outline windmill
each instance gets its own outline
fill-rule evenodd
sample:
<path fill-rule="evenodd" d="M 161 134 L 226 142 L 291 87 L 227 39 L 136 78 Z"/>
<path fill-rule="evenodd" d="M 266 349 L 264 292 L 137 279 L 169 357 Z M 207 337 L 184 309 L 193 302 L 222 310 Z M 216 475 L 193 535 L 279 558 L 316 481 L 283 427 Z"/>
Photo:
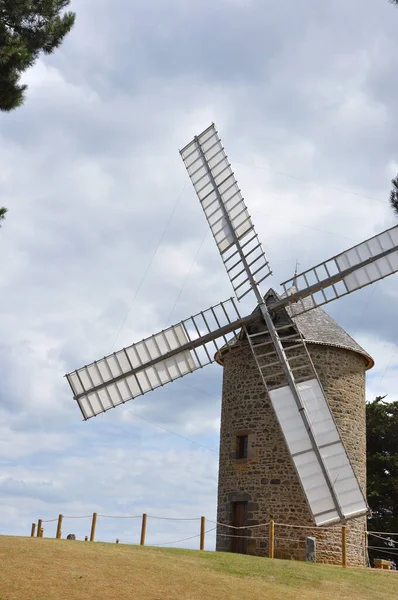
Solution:
<path fill-rule="evenodd" d="M 204 212 L 238 301 L 250 294 L 257 304 L 255 310 L 249 315 L 241 316 L 234 298 L 221 302 L 162 331 L 66 375 L 67 379 L 85 420 L 155 389 L 211 363 L 222 354 L 233 350 L 235 342 L 243 336 L 248 342 L 259 373 L 273 408 L 316 526 L 342 523 L 367 513 L 366 500 L 354 471 L 304 339 L 293 318 L 319 307 L 398 271 L 398 226 L 385 231 L 301 273 L 295 273 L 292 279 L 282 283 L 283 294 L 263 294 L 259 285 L 272 273 L 216 129 L 213 123 L 179 152 L 183 160 Z M 291 315 L 286 318 L 286 307 Z"/>

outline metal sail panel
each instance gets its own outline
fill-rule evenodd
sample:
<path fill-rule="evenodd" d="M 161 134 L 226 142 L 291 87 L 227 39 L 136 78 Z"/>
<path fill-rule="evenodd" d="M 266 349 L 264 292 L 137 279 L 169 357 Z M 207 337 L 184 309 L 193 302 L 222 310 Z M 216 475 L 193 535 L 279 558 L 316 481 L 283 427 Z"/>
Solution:
<path fill-rule="evenodd" d="M 152 336 L 70 373 L 66 377 L 85 420 L 90 418 L 155 389 L 213 362 L 215 353 L 220 350 L 219 341 L 223 347 L 228 346 L 230 337 L 241 325 L 241 319 L 235 304 L 231 299 L 197 314 Z"/>
<path fill-rule="evenodd" d="M 306 271 L 281 284 L 284 289 L 285 297 L 278 304 L 292 304 L 293 314 L 297 315 L 327 303 L 382 279 L 398 271 L 398 226 L 389 229 Z M 303 298 L 308 298 L 308 302 L 303 302 Z"/>
<path fill-rule="evenodd" d="M 326 401 L 318 382 L 315 378 L 314 380 L 296 384 L 315 438 L 315 445 L 312 441 L 291 390 L 289 386 L 276 389 L 269 392 L 270 399 L 276 414 L 316 524 L 320 526 L 366 514 L 367 506 Z"/>
<path fill-rule="evenodd" d="M 367 504 L 360 486 L 340 436 L 338 429 L 323 391 L 317 379 L 299 383 L 297 387 L 304 407 L 306 411 L 321 456 L 323 460 L 343 515 L 345 519 L 353 518 L 367 513 Z"/>
<path fill-rule="evenodd" d="M 201 204 L 234 289 L 239 300 L 252 289 L 252 279 L 259 283 L 271 273 L 268 262 L 264 254 L 230 164 L 217 132 L 213 124 L 198 136 L 180 152 Z M 242 262 L 242 257 L 246 261 L 246 265 Z"/>
<path fill-rule="evenodd" d="M 268 330 L 258 331 L 255 325 L 251 333 L 246 332 L 256 362 L 279 422 L 316 524 L 321 525 L 358 516 L 367 512 L 366 502 L 341 439 L 338 429 L 323 390 L 319 382 L 305 343 L 295 324 L 281 313 L 275 312 L 272 319 L 275 330 L 272 336 Z M 280 340 L 283 358 L 278 353 L 275 340 Z M 288 372 L 291 379 L 289 384 Z"/>

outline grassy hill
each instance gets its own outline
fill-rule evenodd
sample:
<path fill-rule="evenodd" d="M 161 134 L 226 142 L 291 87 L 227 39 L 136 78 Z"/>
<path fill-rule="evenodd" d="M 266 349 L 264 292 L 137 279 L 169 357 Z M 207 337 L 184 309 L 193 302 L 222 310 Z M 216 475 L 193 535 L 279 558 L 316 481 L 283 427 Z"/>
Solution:
<path fill-rule="evenodd" d="M 342 568 L 221 553 L 144 547 L 50 539 L 0 536 L 0 600 L 224 600 L 321 600 L 396 600 L 398 596 L 398 572 Z"/>

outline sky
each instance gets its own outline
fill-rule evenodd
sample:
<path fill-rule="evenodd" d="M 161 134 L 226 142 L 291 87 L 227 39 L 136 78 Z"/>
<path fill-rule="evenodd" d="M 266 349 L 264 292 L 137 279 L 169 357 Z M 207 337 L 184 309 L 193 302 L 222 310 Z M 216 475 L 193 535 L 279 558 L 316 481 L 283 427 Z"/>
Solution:
<path fill-rule="evenodd" d="M 77 25 L 54 55 L 43 57 L 23 76 L 29 87 L 25 105 L 12 113 L 0 113 L 0 204 L 10 209 L 0 231 L 0 533 L 28 536 L 32 521 L 56 519 L 59 513 L 86 518 L 64 521 L 63 534 L 88 535 L 93 511 L 109 517 L 150 515 L 183 521 L 148 518 L 148 544 L 167 544 L 199 534 L 199 516 L 215 520 L 222 370 L 217 364 L 84 423 L 63 374 L 230 297 L 233 292 L 178 151 L 213 121 L 218 129 L 274 273 L 263 291 L 291 277 L 298 262 L 301 271 L 397 223 L 388 201 L 391 180 L 398 171 L 396 147 L 397 114 L 398 10 L 386 1 L 366 0 L 319 2 L 312 0 L 273 2 L 269 0 L 119 0 L 71 0 Z M 328 305 L 327 310 L 377 361 L 367 378 L 367 400 L 388 393 L 388 400 L 398 400 L 398 321 L 397 317 L 398 275 Z M 98 518 L 97 539 L 138 543 L 140 519 Z M 54 536 L 56 522 L 44 523 L 45 535 Z M 198 537 L 174 545 L 198 548 Z M 206 548 L 214 548 L 215 531 L 207 534 Z M 241 305 L 243 315 L 254 307 L 247 302 Z"/>

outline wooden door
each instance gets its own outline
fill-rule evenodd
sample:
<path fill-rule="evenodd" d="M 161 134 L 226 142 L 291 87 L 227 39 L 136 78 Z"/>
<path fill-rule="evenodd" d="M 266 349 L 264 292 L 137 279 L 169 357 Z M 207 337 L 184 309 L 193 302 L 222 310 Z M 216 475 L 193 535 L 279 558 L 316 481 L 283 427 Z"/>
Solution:
<path fill-rule="evenodd" d="M 232 552 L 244 554 L 248 553 L 247 552 L 247 538 L 246 540 L 247 533 L 247 529 L 239 529 L 235 530 L 232 530 L 235 537 L 232 538 Z M 247 502 L 233 502 L 233 526 L 238 527 L 242 527 L 246 525 L 247 519 Z"/>

